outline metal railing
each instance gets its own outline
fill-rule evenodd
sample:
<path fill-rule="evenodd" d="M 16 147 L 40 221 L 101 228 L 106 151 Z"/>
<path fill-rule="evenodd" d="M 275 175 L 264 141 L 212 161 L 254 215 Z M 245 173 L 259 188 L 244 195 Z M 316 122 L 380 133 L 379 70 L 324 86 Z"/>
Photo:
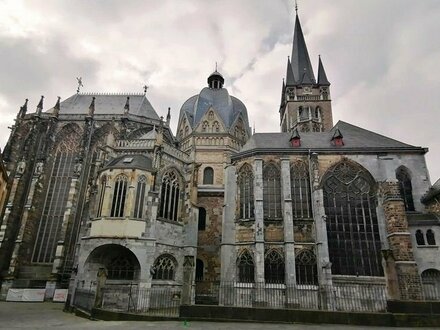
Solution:
<path fill-rule="evenodd" d="M 422 274 L 422 291 L 424 300 L 429 301 L 440 301 L 440 272 L 438 275 L 436 274 L 424 276 Z"/>
<path fill-rule="evenodd" d="M 136 313 L 140 313 L 151 316 L 172 317 L 179 317 L 179 308 L 181 301 L 181 289 L 172 287 L 162 287 L 140 288 L 136 285 L 113 285 L 111 286 L 107 286 L 102 289 L 102 296 L 103 296 L 101 308 L 104 309 L 123 312 Z"/>
<path fill-rule="evenodd" d="M 297 285 L 287 286 L 283 284 L 250 283 L 222 282 L 221 284 L 212 282 L 210 285 L 204 283 L 202 288 L 200 283 L 198 288 L 196 284 L 196 295 L 195 300 L 196 304 L 217 304 L 226 306 L 249 307 L 285 308 L 339 311 L 378 312 L 384 312 L 386 309 L 386 297 L 385 286 L 380 284 L 335 284 L 330 286 L 302 285 Z"/>
<path fill-rule="evenodd" d="M 76 288 L 74 297 L 73 306 L 83 310 L 89 312 L 91 311 L 94 305 L 95 301 L 95 292 L 91 288 L 87 289 L 83 288 Z"/>

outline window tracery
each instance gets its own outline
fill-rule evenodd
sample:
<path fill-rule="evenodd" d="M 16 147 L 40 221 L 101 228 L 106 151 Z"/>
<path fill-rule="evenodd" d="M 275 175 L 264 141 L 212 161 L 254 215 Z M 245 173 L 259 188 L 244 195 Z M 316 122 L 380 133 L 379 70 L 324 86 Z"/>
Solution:
<path fill-rule="evenodd" d="M 282 218 L 281 201 L 281 187 L 280 172 L 278 168 L 273 164 L 269 164 L 265 166 L 263 173 L 263 201 L 264 219 L 273 220 L 280 219 Z"/>
<path fill-rule="evenodd" d="M 146 177 L 143 175 L 139 177 L 137 182 L 136 197 L 135 201 L 134 218 L 143 218 L 145 200 L 146 184 Z"/>
<path fill-rule="evenodd" d="M 308 218 L 312 218 L 311 197 L 310 180 L 308 167 L 306 163 L 302 161 L 296 161 L 291 167 L 290 172 L 291 188 L 292 208 L 293 216 L 297 219 Z"/>
<path fill-rule="evenodd" d="M 238 179 L 239 197 L 239 213 L 240 219 L 250 219 L 254 218 L 254 203 L 253 180 L 253 172 L 251 167 L 249 164 L 245 164 L 239 171 Z"/>
<path fill-rule="evenodd" d="M 174 221 L 178 221 L 178 214 L 180 198 L 180 187 L 179 180 L 177 175 L 174 170 L 169 170 L 163 175 L 161 189 L 161 195 L 159 213 L 159 217 L 170 220 Z"/>
<path fill-rule="evenodd" d="M 350 275 L 383 276 L 381 261 L 381 248 L 378 223 L 376 211 L 376 196 L 375 183 L 370 174 L 359 165 L 344 160 L 330 169 L 323 180 L 324 202 L 329 251 L 333 274 Z"/>
<path fill-rule="evenodd" d="M 265 283 L 284 283 L 285 275 L 285 267 L 284 258 L 279 251 L 272 249 L 266 253 L 264 264 L 265 268 Z"/>
<path fill-rule="evenodd" d="M 126 199 L 126 195 L 128 183 L 128 179 L 126 175 L 121 174 L 116 177 L 115 182 L 111 212 L 110 217 L 123 217 L 124 215 L 124 211 Z"/>
<path fill-rule="evenodd" d="M 317 265 L 316 256 L 312 250 L 308 249 L 302 249 L 298 254 L 295 259 L 296 277 L 296 283 L 299 284 L 314 285 L 318 285 Z"/>
<path fill-rule="evenodd" d="M 252 283 L 255 281 L 254 276 L 254 263 L 253 258 L 250 252 L 246 250 L 238 257 L 237 262 L 238 276 L 239 282 L 246 283 Z"/>
<path fill-rule="evenodd" d="M 158 280 L 174 280 L 176 267 L 177 267 L 177 264 L 174 258 L 170 255 L 160 255 L 156 260 L 153 267 L 154 272 L 153 277 L 153 279 Z"/>
<path fill-rule="evenodd" d="M 128 257 L 123 255 L 119 255 L 111 260 L 107 267 L 107 278 L 114 280 L 133 280 L 135 273 L 135 269 L 133 264 Z"/>

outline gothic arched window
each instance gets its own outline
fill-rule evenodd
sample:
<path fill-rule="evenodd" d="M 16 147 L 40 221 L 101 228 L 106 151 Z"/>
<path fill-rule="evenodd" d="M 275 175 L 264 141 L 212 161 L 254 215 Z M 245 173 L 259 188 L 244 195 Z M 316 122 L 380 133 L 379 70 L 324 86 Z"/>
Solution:
<path fill-rule="evenodd" d="M 127 256 L 121 255 L 112 259 L 107 266 L 108 279 L 119 280 L 133 280 L 135 273 L 135 269 L 133 264 Z"/>
<path fill-rule="evenodd" d="M 126 197 L 127 188 L 128 184 L 128 177 L 122 174 L 116 177 L 113 195 L 112 205 L 110 217 L 122 217 L 124 216 L 124 212 Z"/>
<path fill-rule="evenodd" d="M 417 230 L 415 234 L 416 240 L 417 245 L 425 245 L 425 241 L 423 232 L 419 229 L 420 230 Z"/>
<path fill-rule="evenodd" d="M 163 175 L 161 189 L 161 195 L 159 213 L 159 217 L 170 220 L 174 221 L 178 221 L 178 215 L 180 195 L 180 189 L 179 180 L 177 175 L 174 171 L 170 170 Z"/>
<path fill-rule="evenodd" d="M 319 106 L 315 108 L 314 115 L 314 119 L 318 121 L 321 121 L 321 110 Z"/>
<path fill-rule="evenodd" d="M 138 179 L 136 193 L 135 205 L 134 214 L 134 218 L 143 218 L 145 200 L 146 182 L 146 177 L 142 175 Z"/>
<path fill-rule="evenodd" d="M 253 258 L 250 252 L 249 251 L 245 251 L 239 256 L 237 260 L 238 278 L 239 282 L 246 283 L 252 283 L 255 281 L 254 276 L 254 263 Z"/>
<path fill-rule="evenodd" d="M 98 201 L 97 212 L 97 217 L 101 217 L 102 213 L 102 209 L 104 200 L 105 193 L 107 182 L 107 176 L 105 175 L 103 176 L 102 176 L 99 189 Z"/>
<path fill-rule="evenodd" d="M 56 137 L 57 145 L 52 159 L 50 165 L 48 182 L 46 186 L 46 193 L 41 216 L 39 223 L 33 252 L 32 261 L 40 263 L 49 263 L 53 262 L 58 241 L 61 230 L 69 195 L 72 178 L 75 172 L 76 158 L 80 141 L 79 128 L 76 124 L 67 124 Z"/>
<path fill-rule="evenodd" d="M 381 247 L 378 222 L 376 211 L 376 190 L 374 180 L 368 172 L 359 165 L 348 161 L 343 161 L 329 169 L 323 179 L 324 201 L 325 212 L 327 217 L 326 222 L 330 260 L 332 264 L 332 273 L 341 275 L 383 276 L 381 261 Z"/>
<path fill-rule="evenodd" d="M 405 167 L 402 166 L 397 169 L 396 174 L 396 179 L 398 180 L 400 193 L 405 205 L 405 209 L 408 211 L 415 211 L 413 199 L 412 190 L 411 178 L 408 171 Z"/>
<path fill-rule="evenodd" d="M 253 181 L 253 172 L 251 167 L 249 164 L 245 164 L 240 170 L 238 176 L 239 201 L 240 203 L 239 207 L 240 215 L 240 219 L 249 219 L 254 218 L 254 204 Z"/>
<path fill-rule="evenodd" d="M 153 279 L 158 280 L 174 280 L 176 267 L 177 267 L 177 264 L 174 258 L 170 255 L 160 255 L 156 260 L 153 267 L 154 271 L 153 275 Z"/>
<path fill-rule="evenodd" d="M 292 165 L 290 174 L 291 186 L 292 210 L 294 218 L 298 219 L 301 218 L 312 218 L 311 198 L 310 179 L 309 174 L 308 167 L 305 162 L 297 161 Z"/>
<path fill-rule="evenodd" d="M 213 184 L 214 178 L 214 169 L 213 171 L 212 167 L 207 167 L 204 169 L 203 176 L 203 184 Z"/>
<path fill-rule="evenodd" d="M 284 283 L 285 273 L 285 267 L 284 258 L 277 250 L 271 250 L 266 254 L 264 263 L 265 269 L 265 283 Z"/>
<path fill-rule="evenodd" d="M 273 220 L 277 220 L 282 218 L 281 201 L 281 189 L 280 172 L 278 168 L 273 164 L 269 164 L 264 167 L 263 173 L 263 201 L 264 219 Z"/>
<path fill-rule="evenodd" d="M 198 222 L 198 230 L 201 231 L 205 230 L 206 228 L 206 209 L 202 207 L 200 209 L 199 207 Z"/>
<path fill-rule="evenodd" d="M 426 233 L 426 240 L 428 245 L 436 245 L 435 236 L 433 231 L 434 230 L 428 229 Z"/>
<path fill-rule="evenodd" d="M 302 249 L 298 254 L 295 259 L 296 277 L 296 284 L 318 285 L 317 266 L 316 257 L 313 251 L 308 249 Z"/>
<path fill-rule="evenodd" d="M 195 280 L 198 281 L 203 281 L 204 277 L 204 264 L 202 260 L 198 259 L 196 259 L 196 271 Z"/>

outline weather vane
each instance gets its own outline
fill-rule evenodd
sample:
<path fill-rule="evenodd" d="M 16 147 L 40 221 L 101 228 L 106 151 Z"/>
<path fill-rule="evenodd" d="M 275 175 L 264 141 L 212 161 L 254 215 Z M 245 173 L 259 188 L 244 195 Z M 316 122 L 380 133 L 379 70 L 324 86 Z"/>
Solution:
<path fill-rule="evenodd" d="M 146 94 L 149 87 L 150 86 L 144 85 L 143 87 L 144 91 L 144 94 Z"/>
<path fill-rule="evenodd" d="M 298 7 L 297 0 L 295 0 L 295 9 L 296 15 L 298 12 Z"/>
<path fill-rule="evenodd" d="M 77 80 L 78 85 L 77 89 L 77 93 L 81 92 L 80 91 L 80 88 L 83 87 L 82 78 L 83 77 L 78 77 L 76 78 Z"/>
<path fill-rule="evenodd" d="M 215 71 L 217 71 L 217 62 L 215 62 Z"/>

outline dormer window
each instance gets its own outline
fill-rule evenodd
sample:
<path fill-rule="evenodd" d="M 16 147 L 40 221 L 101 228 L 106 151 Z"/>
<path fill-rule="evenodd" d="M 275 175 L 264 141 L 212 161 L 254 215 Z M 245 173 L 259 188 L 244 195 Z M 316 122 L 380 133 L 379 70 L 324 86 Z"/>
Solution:
<path fill-rule="evenodd" d="M 290 140 L 292 147 L 300 147 L 301 145 L 301 138 L 297 129 L 296 127 L 293 132 Z"/>
<path fill-rule="evenodd" d="M 336 128 L 335 132 L 331 140 L 331 141 L 334 146 L 343 146 L 344 144 L 343 140 L 343 136 L 339 128 Z"/>

